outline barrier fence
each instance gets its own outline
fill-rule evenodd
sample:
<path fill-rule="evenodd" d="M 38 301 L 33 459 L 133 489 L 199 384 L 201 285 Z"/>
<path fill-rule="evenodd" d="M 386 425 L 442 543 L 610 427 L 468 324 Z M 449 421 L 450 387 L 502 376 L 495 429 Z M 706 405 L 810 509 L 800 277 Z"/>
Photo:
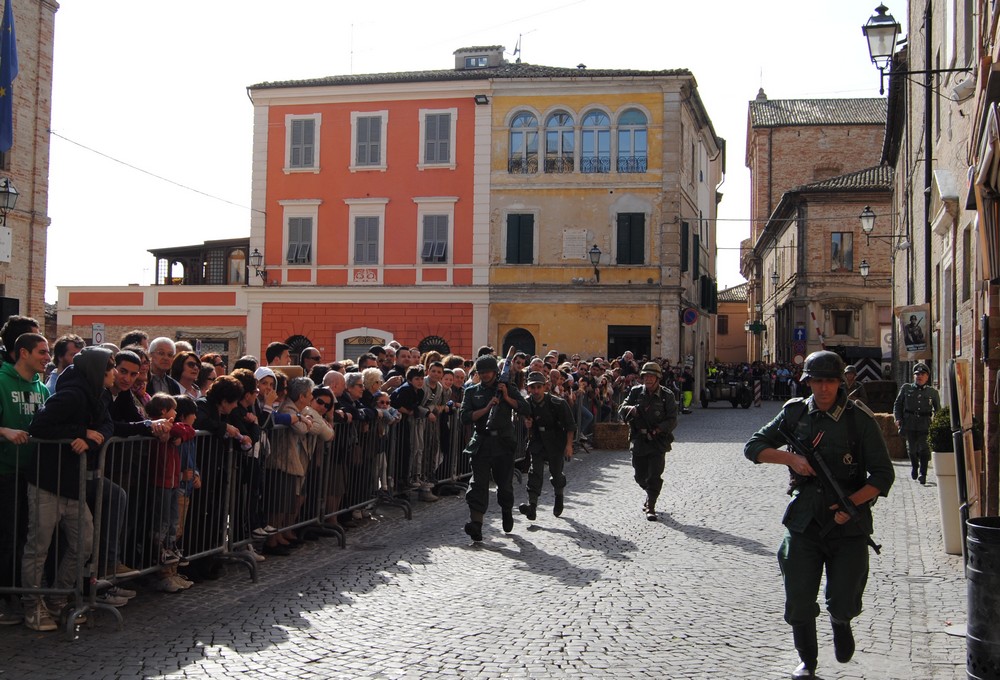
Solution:
<path fill-rule="evenodd" d="M 97 451 L 82 456 L 72 451 L 72 442 L 33 440 L 19 447 L 18 468 L 0 479 L 0 597 L 19 598 L 26 615 L 41 605 L 72 640 L 91 612 L 110 612 L 119 628 L 124 624 L 120 611 L 129 581 L 144 576 L 150 586 L 175 592 L 179 568 L 211 570 L 221 560 L 243 565 L 252 581 L 257 581 L 255 544 L 266 553 L 289 554 L 283 544 L 329 536 L 346 545 L 344 529 L 378 506 L 398 508 L 407 519 L 412 518 L 411 501 L 437 501 L 437 494 L 464 492 L 471 473 L 470 458 L 462 453 L 472 432 L 456 408 L 436 419 L 404 417 L 392 425 L 383 418 L 368 422 L 337 423 L 330 433 L 283 427 L 264 429 L 259 441 L 244 449 L 236 439 L 219 439 L 204 431 L 179 446 L 150 437 L 109 438 Z M 519 416 L 514 422 L 518 470 L 527 471 L 526 446 L 528 431 Z M 576 408 L 577 440 L 581 444 L 579 403 Z"/>

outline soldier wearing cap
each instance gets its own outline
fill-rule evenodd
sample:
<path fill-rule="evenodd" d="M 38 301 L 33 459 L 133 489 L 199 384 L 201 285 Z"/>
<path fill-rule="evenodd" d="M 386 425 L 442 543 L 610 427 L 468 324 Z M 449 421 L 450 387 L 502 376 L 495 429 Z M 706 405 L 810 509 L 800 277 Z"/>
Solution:
<path fill-rule="evenodd" d="M 930 459 L 930 450 L 927 437 L 931 418 L 935 412 L 941 408 L 940 396 L 937 390 L 929 384 L 929 368 L 924 362 L 917 362 L 913 370 L 914 382 L 902 385 L 894 403 L 893 412 L 896 426 L 905 439 L 907 452 L 911 463 L 911 479 L 919 479 L 920 484 L 925 484 L 928 464 Z"/>
<path fill-rule="evenodd" d="M 619 410 L 620 417 L 630 425 L 629 441 L 635 482 L 647 492 L 643 510 L 649 521 L 657 521 L 655 505 L 662 487 L 662 475 L 665 463 L 665 453 L 670 450 L 673 439 L 672 433 L 677 423 L 677 404 L 673 393 L 661 385 L 662 369 L 656 362 L 646 362 L 639 373 L 642 384 L 632 388 Z"/>
<path fill-rule="evenodd" d="M 868 397 L 864 384 L 857 380 L 857 368 L 853 365 L 847 365 L 844 370 L 844 380 L 848 398 L 857 401 L 861 401 L 867 405 Z"/>
<path fill-rule="evenodd" d="M 784 620 L 792 626 L 794 644 L 801 662 L 792 674 L 792 678 L 815 678 L 818 656 L 816 619 L 820 611 L 816 601 L 824 567 L 826 572 L 825 603 L 831 619 L 836 659 L 843 664 L 850 660 L 856 648 L 850 621 L 860 613 L 868 572 L 868 540 L 873 528 L 870 504 L 879 496 L 885 496 L 894 481 L 894 471 L 880 430 L 867 408 L 847 398 L 843 383 L 844 363 L 837 354 L 825 350 L 810 354 L 805 360 L 801 380 L 808 380 L 813 395 L 789 400 L 774 419 L 751 437 L 745 447 L 745 456 L 754 463 L 784 464 L 791 470 L 790 501 L 783 517 L 785 536 L 777 554 L 785 591 Z M 778 432 L 782 429 L 816 451 L 859 512 L 861 522 L 850 522 L 849 514 L 839 509 L 838 498 L 816 478 L 816 473 L 805 457 L 780 449 L 783 440 Z"/>
<path fill-rule="evenodd" d="M 470 520 L 463 529 L 475 542 L 482 541 L 482 524 L 488 505 L 491 475 L 497 486 L 497 501 L 502 511 L 502 524 L 505 534 L 513 530 L 513 475 L 515 452 L 517 444 L 512 423 L 513 412 L 529 416 L 530 410 L 523 397 L 517 390 L 498 380 L 498 362 L 492 355 L 482 355 L 476 361 L 475 367 L 481 382 L 466 388 L 461 409 L 462 424 L 473 426 L 473 433 L 464 452 L 470 456 L 472 473 L 466 498 L 470 511 Z"/>
<path fill-rule="evenodd" d="M 538 498 L 542 490 L 545 465 L 548 464 L 550 479 L 554 492 L 553 514 L 557 517 L 562 515 L 566 478 L 563 473 L 564 463 L 572 458 L 574 437 L 576 427 L 568 403 L 562 398 L 547 393 L 545 375 L 540 372 L 530 372 L 527 378 L 528 400 L 531 415 L 525 420 L 529 432 L 528 446 L 531 462 L 528 474 L 527 488 L 528 502 L 519 506 L 519 511 L 530 520 L 535 520 Z"/>

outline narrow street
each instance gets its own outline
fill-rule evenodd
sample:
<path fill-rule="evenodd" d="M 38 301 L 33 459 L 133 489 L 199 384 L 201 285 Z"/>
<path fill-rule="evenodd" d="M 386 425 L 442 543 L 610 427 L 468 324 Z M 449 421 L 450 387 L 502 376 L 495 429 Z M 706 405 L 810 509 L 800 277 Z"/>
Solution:
<path fill-rule="evenodd" d="M 759 408 L 732 409 L 722 404 L 681 417 L 673 452 L 668 456 L 659 523 L 647 522 L 640 510 L 643 498 L 631 478 L 628 452 L 592 451 L 569 463 L 566 511 L 558 520 L 551 515 L 551 490 L 547 488 L 533 524 L 518 515 L 513 535 L 501 533 L 499 512 L 491 505 L 483 545 L 472 546 L 462 531 L 467 509 L 460 496 L 415 506 L 413 521 L 405 521 L 398 509 L 386 508 L 377 524 L 350 532 L 346 551 L 329 539 L 307 544 L 290 558 L 273 557 L 261 564 L 257 585 L 234 566 L 219 580 L 200 583 L 185 593 L 170 595 L 144 590 L 124 610 L 125 630 L 117 633 L 109 616 L 97 617 L 74 644 L 57 634 L 38 634 L 21 627 L 0 629 L 1 678 L 442 678 L 719 678 L 785 678 L 797 662 L 789 629 L 783 621 L 781 583 L 774 555 L 780 540 L 787 472 L 775 466 L 753 466 L 741 455 L 745 438 L 778 410 L 776 401 Z M 898 465 L 896 487 L 876 507 L 876 529 L 883 555 L 873 557 L 864 613 L 854 622 L 859 651 L 848 665 L 835 662 L 826 617 L 820 618 L 820 678 L 964 678 L 965 638 L 946 634 L 948 627 L 965 623 L 966 587 L 961 558 L 943 554 L 934 483 L 922 488 Z"/>

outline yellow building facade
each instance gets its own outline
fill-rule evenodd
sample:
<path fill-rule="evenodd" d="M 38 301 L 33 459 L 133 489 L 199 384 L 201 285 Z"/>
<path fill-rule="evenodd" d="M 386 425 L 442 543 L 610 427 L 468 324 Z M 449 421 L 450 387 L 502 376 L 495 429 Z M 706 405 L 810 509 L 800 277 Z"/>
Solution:
<path fill-rule="evenodd" d="M 695 80 L 688 71 L 633 72 L 550 69 L 536 77 L 493 81 L 490 190 L 490 304 L 488 336 L 498 348 L 513 345 L 530 353 L 543 354 L 551 349 L 588 356 L 616 357 L 628 349 L 638 356 L 661 357 L 674 362 L 702 363 L 709 355 L 715 300 L 715 220 L 718 187 L 724 171 L 724 141 L 716 136 L 698 95 Z"/>

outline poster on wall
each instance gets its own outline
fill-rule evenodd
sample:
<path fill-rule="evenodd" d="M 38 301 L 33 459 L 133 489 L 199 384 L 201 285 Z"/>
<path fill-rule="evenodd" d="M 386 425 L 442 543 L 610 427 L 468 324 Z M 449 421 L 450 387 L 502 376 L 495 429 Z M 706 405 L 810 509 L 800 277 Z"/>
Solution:
<path fill-rule="evenodd" d="M 930 322 L 930 309 L 928 304 L 899 307 L 895 310 L 899 329 L 899 336 L 902 340 L 902 350 L 899 358 L 904 361 L 926 360 L 932 358 L 932 350 L 929 340 L 931 336 Z"/>

